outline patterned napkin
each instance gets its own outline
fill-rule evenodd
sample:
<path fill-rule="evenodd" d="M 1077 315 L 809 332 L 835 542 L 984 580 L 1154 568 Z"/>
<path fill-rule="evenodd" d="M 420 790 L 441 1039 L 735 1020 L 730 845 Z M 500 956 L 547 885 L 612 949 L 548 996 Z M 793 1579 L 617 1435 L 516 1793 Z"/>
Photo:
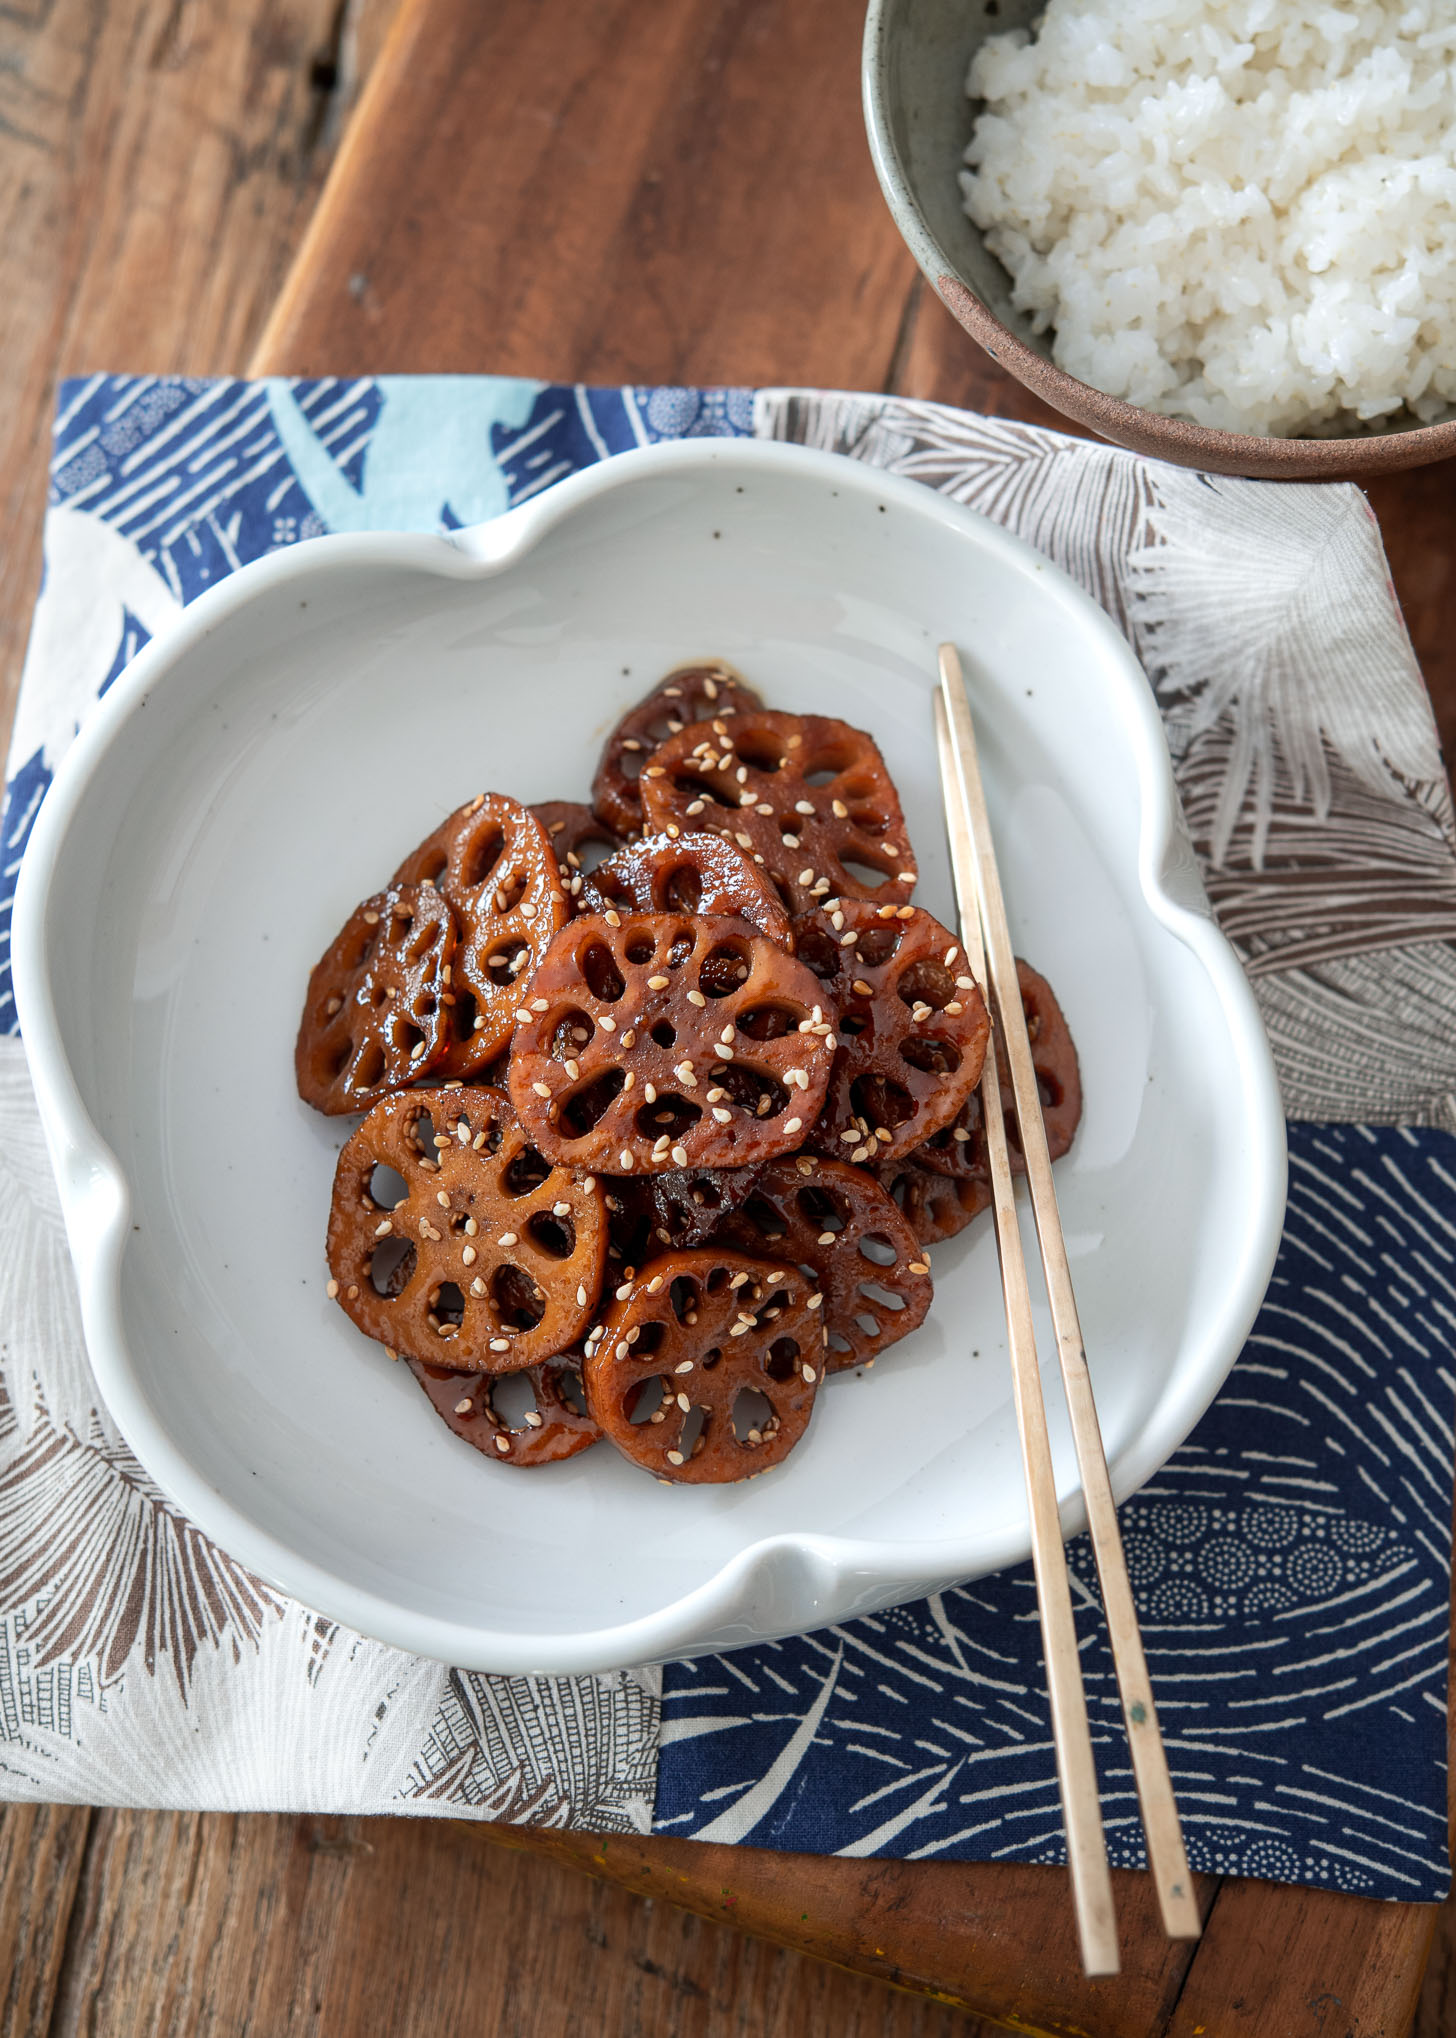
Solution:
<path fill-rule="evenodd" d="M 1224 1393 L 1168 1467 L 1123 1510 L 1128 1552 L 1194 1865 L 1408 1899 L 1438 1899 L 1447 1889 L 1445 1746 L 1456 1264 L 1456 832 L 1430 714 L 1365 500 L 1354 488 L 1266 485 L 1196 475 L 1049 432 L 894 399 L 788 392 L 594 389 L 472 377 L 252 383 L 96 376 L 61 391 L 45 562 L 0 828 L 0 1029 L 15 1033 L 8 973 L 10 894 L 37 807 L 79 720 L 139 647 L 208 584 L 263 553 L 325 530 L 446 528 L 492 515 L 597 458 L 663 437 L 750 433 L 823 445 L 935 486 L 1011 528 L 1073 573 L 1124 629 L 1154 684 L 1211 901 L 1248 966 L 1273 1041 L 1291 1125 L 1290 1213 L 1269 1298 Z M 84 1353 L 63 1230 L 18 1041 L 0 1038 L 0 1797 L 175 1807 L 440 1813 L 868 1856 L 1060 1859 L 1059 1818 L 1029 1567 L 811 1636 L 645 1673 L 561 1680 L 481 1676 L 402 1656 L 282 1599 L 202 1537 L 148 1481 L 102 1408 Z M 1086 1543 L 1071 1546 L 1113 1858 L 1141 1862 L 1136 1810 Z"/>

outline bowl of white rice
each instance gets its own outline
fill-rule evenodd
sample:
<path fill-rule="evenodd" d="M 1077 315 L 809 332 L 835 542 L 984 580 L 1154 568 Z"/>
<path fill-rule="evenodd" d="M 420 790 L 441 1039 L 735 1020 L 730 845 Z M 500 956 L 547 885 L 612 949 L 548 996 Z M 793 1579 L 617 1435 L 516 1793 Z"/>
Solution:
<path fill-rule="evenodd" d="M 870 0 L 864 52 L 865 115 L 878 176 L 901 233 L 930 281 L 964 328 L 1008 370 L 1066 416 L 1140 452 L 1216 471 L 1277 478 L 1359 476 L 1422 464 L 1456 453 L 1456 9 L 1451 0 L 903 0 Z"/>

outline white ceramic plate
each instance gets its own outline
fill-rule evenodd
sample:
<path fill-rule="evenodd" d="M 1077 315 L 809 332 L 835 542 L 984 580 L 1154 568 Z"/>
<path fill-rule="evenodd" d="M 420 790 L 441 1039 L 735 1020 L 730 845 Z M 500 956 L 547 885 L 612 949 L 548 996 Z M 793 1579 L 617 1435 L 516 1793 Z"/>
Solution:
<path fill-rule="evenodd" d="M 952 915 L 929 706 L 937 642 L 956 641 L 969 673 L 1017 946 L 1051 977 L 1081 1050 L 1086 1117 L 1058 1184 L 1115 1487 L 1126 1496 L 1184 1439 L 1230 1367 L 1267 1284 L 1284 1209 L 1284 1133 L 1270 1056 L 1245 978 L 1201 903 L 1150 689 L 1122 639 L 1092 603 L 1042 557 L 935 493 L 834 456 L 770 444 L 708 440 L 648 448 L 585 471 L 490 525 L 444 538 L 351 535 L 302 544 L 236 573 L 134 661 L 89 720 L 46 800 L 22 876 L 14 945 L 21 1016 L 78 1265 L 88 1346 L 106 1401 L 146 1468 L 200 1526 L 248 1566 L 314 1608 L 407 1649 L 486 1670 L 572 1672 L 701 1651 L 818 1626 L 1020 1560 L 1029 1547 L 993 1243 L 986 1221 L 935 1252 L 936 1300 L 927 1325 L 866 1375 L 832 1382 L 798 1451 L 775 1473 L 731 1488 L 664 1489 L 603 1447 L 536 1475 L 490 1465 L 448 1433 L 418 1388 L 325 1299 L 323 1241 L 335 1155 L 352 1122 L 318 1118 L 294 1095 L 291 1050 L 307 973 L 351 908 L 447 810 L 485 786 L 530 799 L 583 796 L 604 731 L 668 666 L 698 654 L 726 655 L 779 706 L 839 714 L 875 733 L 901 790 L 932 911 Z M 1048 1373 L 1066 1523 L 1078 1521 L 1074 1460 Z"/>

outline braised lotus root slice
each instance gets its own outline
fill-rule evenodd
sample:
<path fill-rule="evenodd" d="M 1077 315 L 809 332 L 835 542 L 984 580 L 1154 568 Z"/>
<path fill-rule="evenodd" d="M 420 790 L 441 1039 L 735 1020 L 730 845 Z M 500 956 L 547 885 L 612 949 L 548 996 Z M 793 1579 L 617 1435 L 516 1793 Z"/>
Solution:
<path fill-rule="evenodd" d="M 460 920 L 461 933 L 448 990 L 450 1047 L 441 1067 L 448 1076 L 477 1081 L 511 1039 L 514 1010 L 521 992 L 556 931 L 568 918 L 569 908 L 546 828 L 525 806 L 503 794 L 480 794 L 457 810 L 406 858 L 393 882 L 435 883 Z"/>
<path fill-rule="evenodd" d="M 314 1108 L 332 1115 L 364 1111 L 389 1094 L 437 1070 L 450 1045 L 445 1006 L 457 936 L 456 918 L 446 900 L 428 886 L 401 884 L 362 902 L 311 974 L 295 1048 L 295 1071 L 299 1096 Z"/>
<path fill-rule="evenodd" d="M 741 1208 L 720 1220 L 711 1242 L 799 1266 L 823 1293 L 828 1369 L 832 1372 L 872 1363 L 879 1353 L 906 1336 L 923 1322 L 933 1293 L 929 1265 L 910 1224 L 872 1174 L 847 1163 L 801 1156 L 770 1162 L 757 1171 Z"/>
<path fill-rule="evenodd" d="M 552 1158 L 616 1176 L 690 1168 L 747 1166 L 797 1147 L 822 1107 L 834 1051 L 834 1009 L 811 972 L 744 920 L 635 913 L 577 918 L 557 935 L 521 1004 L 509 1069 L 510 1098 L 530 1138 Z"/>
<path fill-rule="evenodd" d="M 492 1461 L 527 1468 L 565 1460 L 598 1443 L 603 1432 L 586 1411 L 578 1357 L 564 1355 L 508 1375 L 465 1374 L 412 1358 L 409 1363 L 411 1370 L 448 1428 Z M 519 1391 L 526 1405 L 510 1408 Z"/>
<path fill-rule="evenodd" d="M 715 1234 L 721 1221 L 740 1209 L 752 1193 L 759 1170 L 749 1167 L 675 1170 L 653 1176 L 650 1183 L 654 1207 L 653 1237 L 658 1247 L 677 1249 L 699 1246 Z"/>
<path fill-rule="evenodd" d="M 951 1238 L 966 1228 L 993 1203 L 989 1182 L 972 1176 L 958 1177 L 932 1170 L 923 1163 L 924 1148 L 917 1148 L 907 1155 L 876 1167 L 876 1175 L 881 1185 L 909 1225 L 923 1248 Z"/>
<path fill-rule="evenodd" d="M 1054 1162 L 1069 1150 L 1080 1121 L 1082 1094 L 1078 1056 L 1061 1008 L 1046 978 L 1019 958 L 1017 970 L 1050 1157 Z M 990 1179 L 979 1089 L 968 1098 L 953 1122 L 928 1138 L 918 1156 L 926 1167 L 959 1178 Z M 1014 1173 L 1025 1173 L 1025 1168 L 1004 1041 L 998 1033 L 996 1055 L 1010 1162 Z"/>
<path fill-rule="evenodd" d="M 557 862 L 564 891 L 574 910 L 598 910 L 582 901 L 589 864 L 585 851 L 595 844 L 607 857 L 622 848 L 622 837 L 605 823 L 585 804 L 567 801 L 534 803 L 529 810 L 544 826 Z"/>
<path fill-rule="evenodd" d="M 745 709 L 759 707 L 759 697 L 730 665 L 716 661 L 677 668 L 623 716 L 606 740 L 592 787 L 592 805 L 599 818 L 625 838 L 643 830 L 640 773 L 647 758 L 659 742 L 704 717 L 728 718 Z"/>
<path fill-rule="evenodd" d="M 679 832 L 675 826 L 668 832 L 644 837 L 619 850 L 584 880 L 580 910 L 597 913 L 632 910 L 747 919 L 778 945 L 793 949 L 789 918 L 776 894 L 747 853 L 723 837 L 695 830 Z"/>
<path fill-rule="evenodd" d="M 723 836 L 757 860 L 792 915 L 806 912 L 830 897 L 867 898 L 886 904 L 908 901 L 918 875 L 900 803 L 879 750 L 869 735 L 833 718 L 751 710 L 694 724 L 661 743 L 644 766 L 642 784 L 645 825 L 651 831 L 697 828 Z"/>
<path fill-rule="evenodd" d="M 592 1320 L 606 1265 L 607 1215 L 602 1186 L 544 1158 L 529 1142 L 502 1091 L 478 1087 L 418 1090 L 379 1104 L 344 1146 L 336 1172 L 327 1243 L 332 1293 L 359 1328 L 393 1352 L 459 1371 L 502 1374 L 534 1365 L 573 1347 Z"/>
<path fill-rule="evenodd" d="M 824 1370 L 823 1296 L 798 1269 L 719 1248 L 669 1254 L 650 1262 L 614 1299 L 586 1342 L 583 1374 L 589 1409 L 611 1442 L 634 1462 L 670 1483 L 725 1483 L 754 1475 L 782 1461 L 804 1433 Z"/>
<path fill-rule="evenodd" d="M 979 1080 L 991 1030 L 988 1015 L 955 936 L 923 909 L 838 900 L 795 923 L 799 957 L 817 974 L 840 1013 L 838 1048 L 825 1107 L 806 1142 L 817 1151 L 856 1163 L 897 1158 L 955 1119 Z"/>

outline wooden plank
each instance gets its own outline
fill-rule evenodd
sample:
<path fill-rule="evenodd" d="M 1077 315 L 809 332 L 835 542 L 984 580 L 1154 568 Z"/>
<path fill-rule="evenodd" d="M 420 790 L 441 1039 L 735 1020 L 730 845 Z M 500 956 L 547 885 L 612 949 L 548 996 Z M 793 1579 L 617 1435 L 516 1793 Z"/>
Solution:
<path fill-rule="evenodd" d="M 1255 1881 L 1224 1881 L 1203 1941 L 1167 2032 L 1172 2038 L 1327 2038 L 1408 2038 L 1437 1913 L 1433 1906 L 1387 1904 L 1321 1891 L 1274 1890 Z"/>
<path fill-rule="evenodd" d="M 0 421 L 0 731 L 8 730 L 39 569 L 52 391 L 58 376 L 103 368 L 206 374 L 239 371 L 271 304 L 328 167 L 335 136 L 395 0 L 252 0 L 222 9 L 187 0 L 56 0 L 5 11 L 0 31 L 0 351 L 5 395 Z"/>
<path fill-rule="evenodd" d="M 1163 2031 L 1178 1999 L 1193 1949 L 1164 1940 L 1149 1878 L 1123 1871 L 1112 1875 L 1125 1963 L 1117 1980 L 1089 1981 L 1082 1973 L 1065 1873 L 1027 1865 L 845 1860 L 663 1838 L 610 1838 L 492 1827 L 489 1838 L 603 1876 L 643 1896 L 664 1897 L 697 1913 L 858 1972 L 968 2009 L 995 2024 L 1076 2038 L 1148 2038 Z M 1218 1886 L 1212 1878 L 1196 1878 L 1201 1908 L 1206 1914 Z"/>
<path fill-rule="evenodd" d="M 44 2038 L 50 2027 L 55 1995 L 92 1815 L 86 1808 L 21 1805 L 0 1808 L 0 2029 L 7 2038 Z"/>
<path fill-rule="evenodd" d="M 858 58 L 863 9 L 848 0 L 501 0 L 487 9 L 453 0 L 410 0 L 253 363 L 254 372 L 480 371 L 616 381 L 765 383 L 776 379 L 879 388 L 890 368 L 913 268 L 878 195 L 859 117 Z"/>
<path fill-rule="evenodd" d="M 482 1844 L 478 1829 L 460 1822 L 98 1813 L 49 2038 L 278 2037 L 312 2031 L 338 2038 L 436 2038 L 439 2033 L 510 2033 L 512 2038 L 577 2038 L 799 2038 L 822 2031 L 838 2038 L 990 2038 L 990 2033 L 952 2008 L 912 1997 L 753 1940 L 668 1904 L 650 1902 L 532 1855 Z"/>

